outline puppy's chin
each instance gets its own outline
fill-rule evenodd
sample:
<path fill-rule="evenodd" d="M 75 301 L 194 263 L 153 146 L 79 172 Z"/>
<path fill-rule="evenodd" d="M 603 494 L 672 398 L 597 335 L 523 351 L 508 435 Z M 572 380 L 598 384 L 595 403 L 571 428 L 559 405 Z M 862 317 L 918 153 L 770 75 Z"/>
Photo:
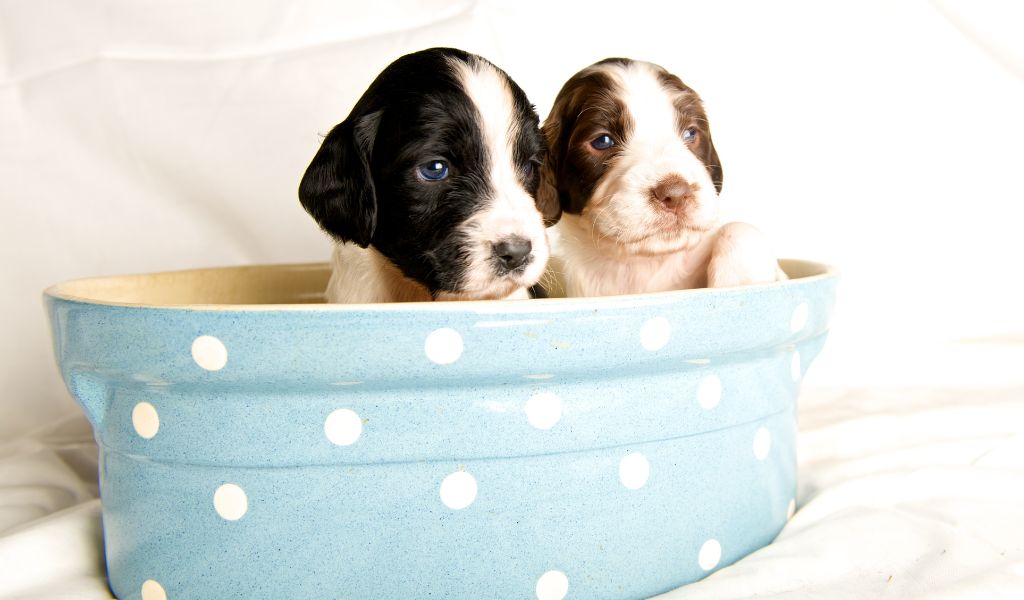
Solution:
<path fill-rule="evenodd" d="M 601 219 L 608 213 L 585 214 L 578 218 L 577 225 L 588 233 L 596 246 L 600 247 L 607 254 L 623 257 L 636 256 L 657 256 L 686 251 L 697 247 L 704 238 L 716 226 L 716 219 L 703 215 L 698 218 L 672 217 L 654 214 L 642 219 L 622 219 L 628 222 Z"/>
<path fill-rule="evenodd" d="M 639 240 L 629 241 L 619 244 L 622 254 L 637 256 L 646 256 L 650 257 L 686 251 L 695 248 L 711 229 L 686 226 L 669 229 L 656 232 L 649 236 Z"/>
<path fill-rule="evenodd" d="M 434 293 L 434 301 L 496 300 L 505 299 L 512 295 L 518 290 L 534 284 L 529 284 L 523 285 L 513 280 L 502 279 L 497 281 L 492 285 L 488 287 L 479 289 L 452 291 L 446 291 L 442 290 Z"/>
<path fill-rule="evenodd" d="M 479 300 L 491 300 L 508 298 L 520 290 L 531 287 L 538 282 L 543 274 L 546 261 L 546 255 L 544 260 L 539 262 L 535 260 L 523 270 L 512 272 L 502 276 L 497 276 L 487 281 L 478 281 L 471 286 L 464 287 L 458 290 L 438 290 L 433 293 L 434 299 L 438 301 Z"/>

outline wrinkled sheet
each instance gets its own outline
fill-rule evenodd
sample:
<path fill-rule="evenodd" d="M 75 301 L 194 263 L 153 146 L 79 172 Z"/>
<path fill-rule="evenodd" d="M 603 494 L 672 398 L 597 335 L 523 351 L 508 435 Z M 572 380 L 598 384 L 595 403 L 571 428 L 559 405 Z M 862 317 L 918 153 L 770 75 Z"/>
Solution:
<path fill-rule="evenodd" d="M 774 543 L 696 583 L 662 595 L 659 600 L 748 598 L 755 594 L 765 598 L 1020 598 L 1024 591 L 1024 378 L 1015 383 L 958 387 L 807 388 L 800 397 L 798 446 L 799 468 L 798 510 Z M 104 576 L 99 502 L 96 498 L 96 449 L 85 417 L 77 416 L 0 448 L 0 599 L 109 598 Z M 956 359 L 978 352 L 1012 361 L 1024 360 L 1024 343 L 963 349 Z"/>

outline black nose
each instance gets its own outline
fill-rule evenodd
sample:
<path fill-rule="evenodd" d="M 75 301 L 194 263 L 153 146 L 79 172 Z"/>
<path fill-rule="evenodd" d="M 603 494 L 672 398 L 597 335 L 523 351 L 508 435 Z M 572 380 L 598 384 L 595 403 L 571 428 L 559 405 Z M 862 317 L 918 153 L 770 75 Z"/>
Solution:
<path fill-rule="evenodd" d="M 527 261 L 532 249 L 532 245 L 529 240 L 519 237 L 512 237 L 493 244 L 493 254 L 502 268 L 506 270 L 513 270 L 523 265 Z"/>

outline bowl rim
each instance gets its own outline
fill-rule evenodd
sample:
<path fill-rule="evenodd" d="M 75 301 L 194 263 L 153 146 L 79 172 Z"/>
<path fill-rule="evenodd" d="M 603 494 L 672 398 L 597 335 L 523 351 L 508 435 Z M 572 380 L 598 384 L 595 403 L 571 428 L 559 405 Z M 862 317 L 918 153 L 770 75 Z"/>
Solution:
<path fill-rule="evenodd" d="M 790 271 L 785 267 L 813 270 L 814 274 L 780 281 L 727 288 L 699 288 L 607 296 L 540 298 L 525 301 L 521 299 L 503 300 L 470 300 L 446 302 L 421 301 L 409 302 L 347 304 L 321 302 L 299 303 L 154 303 L 105 300 L 84 295 L 76 289 L 86 285 L 106 282 L 111 283 L 153 276 L 182 275 L 246 270 L 305 271 L 329 269 L 328 262 L 283 263 L 204 267 L 151 272 L 87 277 L 68 280 L 47 287 L 43 292 L 44 300 L 96 306 L 179 311 L 306 312 L 384 312 L 433 311 L 472 312 L 482 314 L 514 313 L 560 312 L 577 308 L 593 308 L 597 306 L 618 307 L 667 303 L 687 297 L 711 294 L 737 293 L 786 287 L 796 284 L 808 284 L 841 276 L 839 269 L 830 264 L 795 258 L 780 258 L 779 262 L 784 271 Z"/>

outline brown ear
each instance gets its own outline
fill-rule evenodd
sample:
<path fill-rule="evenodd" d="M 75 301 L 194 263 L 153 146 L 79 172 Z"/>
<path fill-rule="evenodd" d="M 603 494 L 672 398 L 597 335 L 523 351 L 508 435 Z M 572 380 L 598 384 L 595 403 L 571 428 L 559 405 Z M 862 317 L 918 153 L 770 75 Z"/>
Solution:
<path fill-rule="evenodd" d="M 536 204 L 543 217 L 545 226 L 550 227 L 557 223 L 560 219 L 562 212 L 553 168 L 549 160 L 545 160 L 540 169 L 540 180 L 536 195 Z"/>
<path fill-rule="evenodd" d="M 717 192 L 721 193 L 724 178 L 723 169 L 716 150 L 711 140 L 709 135 L 707 140 L 708 150 L 704 161 L 706 165 Z"/>
<path fill-rule="evenodd" d="M 538 189 L 536 195 L 536 203 L 544 219 L 545 226 L 550 227 L 557 223 L 560 219 L 562 212 L 561 202 L 557 184 L 557 173 L 559 166 L 561 149 L 559 148 L 560 128 L 556 105 L 552 110 L 541 129 L 546 147 L 545 157 L 540 168 Z"/>

